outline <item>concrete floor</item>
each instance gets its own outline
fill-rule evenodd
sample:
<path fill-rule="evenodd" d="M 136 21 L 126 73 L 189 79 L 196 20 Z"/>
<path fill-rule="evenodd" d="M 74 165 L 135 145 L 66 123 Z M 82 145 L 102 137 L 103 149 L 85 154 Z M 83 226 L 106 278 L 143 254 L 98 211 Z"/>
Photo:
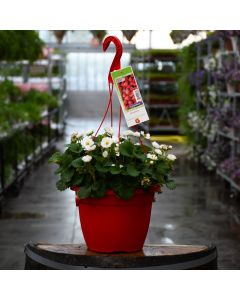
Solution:
<path fill-rule="evenodd" d="M 228 190 L 224 188 L 224 184 L 208 173 L 187 161 L 184 154 L 185 150 L 183 146 L 178 145 L 175 149 L 179 158 L 177 163 L 176 172 L 177 189 L 173 191 L 165 190 L 153 205 L 152 218 L 146 243 L 162 244 L 216 244 L 219 249 L 219 269 L 240 269 L 240 209 L 239 202 L 230 198 Z M 15 198 L 8 199 L 5 209 L 5 218 L 0 219 L 0 269 L 24 269 L 24 244 L 29 241 L 57 243 L 78 243 L 83 242 L 83 237 L 80 229 L 78 215 L 74 200 L 74 194 L 70 191 L 60 192 L 56 190 L 55 185 L 56 178 L 54 174 L 55 167 L 45 162 L 29 176 L 20 195 Z M 67 140 L 72 131 L 98 127 L 94 120 L 70 119 L 67 126 L 66 135 Z M 61 150 L 65 141 L 61 141 L 58 146 Z"/>

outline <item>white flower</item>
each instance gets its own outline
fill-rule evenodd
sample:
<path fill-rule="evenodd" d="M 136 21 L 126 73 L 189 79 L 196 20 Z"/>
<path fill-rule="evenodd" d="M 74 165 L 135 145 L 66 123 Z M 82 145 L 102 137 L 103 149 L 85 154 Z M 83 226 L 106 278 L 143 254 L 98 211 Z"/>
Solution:
<path fill-rule="evenodd" d="M 105 159 L 108 155 L 108 152 L 106 151 L 105 150 L 102 154 L 102 155 Z"/>
<path fill-rule="evenodd" d="M 88 151 L 92 151 L 96 149 L 96 145 L 94 145 L 92 146 L 91 146 L 84 148 Z"/>
<path fill-rule="evenodd" d="M 161 144 L 160 147 L 160 149 L 164 150 L 168 150 L 168 146 L 164 144 Z"/>
<path fill-rule="evenodd" d="M 140 132 L 137 132 L 137 131 L 132 134 L 136 137 L 140 137 Z"/>
<path fill-rule="evenodd" d="M 160 144 L 160 149 L 167 151 L 167 150 L 171 150 L 173 148 L 172 145 L 168 145 L 162 144 L 161 146 Z"/>
<path fill-rule="evenodd" d="M 87 136 L 83 138 L 81 142 L 82 147 L 86 150 L 88 151 L 93 150 L 96 148 L 92 149 L 92 147 L 94 144 L 93 139 Z"/>
<path fill-rule="evenodd" d="M 71 136 L 71 137 L 75 137 L 78 136 L 78 132 L 74 131 Z"/>
<path fill-rule="evenodd" d="M 116 165 L 114 164 L 110 165 L 113 167 Z"/>
<path fill-rule="evenodd" d="M 114 133 L 113 128 L 111 127 L 108 127 L 104 128 L 105 132 L 110 135 L 112 136 Z"/>
<path fill-rule="evenodd" d="M 134 135 L 134 132 L 130 130 L 127 130 L 123 132 L 123 136 L 129 136 Z"/>
<path fill-rule="evenodd" d="M 116 156 L 120 156 L 119 147 L 118 143 L 114 149 L 116 154 Z"/>
<path fill-rule="evenodd" d="M 111 146 L 113 142 L 112 138 L 108 137 L 104 137 L 101 142 L 101 146 L 104 148 L 108 148 L 111 147 Z"/>
<path fill-rule="evenodd" d="M 143 137 L 144 135 L 144 131 L 140 131 L 140 133 Z"/>
<path fill-rule="evenodd" d="M 146 139 L 150 139 L 150 134 L 148 132 L 145 137 Z"/>
<path fill-rule="evenodd" d="M 123 168 L 123 165 L 120 164 L 119 167 L 122 168 Z"/>
<path fill-rule="evenodd" d="M 150 164 L 153 164 L 155 162 L 152 160 L 151 159 Z"/>
<path fill-rule="evenodd" d="M 156 155 L 154 154 L 149 153 L 147 154 L 147 158 L 149 158 L 151 160 L 157 160 L 158 159 Z"/>
<path fill-rule="evenodd" d="M 154 154 L 153 153 L 151 160 L 157 160 L 158 159 L 156 155 Z"/>
<path fill-rule="evenodd" d="M 167 156 L 167 160 L 168 159 L 172 161 L 176 160 L 176 156 L 172 154 L 168 154 Z"/>
<path fill-rule="evenodd" d="M 92 160 L 92 156 L 88 155 L 84 156 L 83 155 L 82 160 L 85 162 L 90 162 Z"/>
<path fill-rule="evenodd" d="M 139 146 L 141 144 L 139 143 L 135 143 L 136 146 Z"/>
<path fill-rule="evenodd" d="M 157 155 L 162 155 L 162 151 L 159 149 L 155 149 L 155 153 L 159 154 Z"/>
<path fill-rule="evenodd" d="M 161 148 L 160 147 L 160 145 L 156 142 L 154 141 L 152 144 L 153 147 L 157 149 Z"/>
<path fill-rule="evenodd" d="M 79 137 L 80 137 L 78 133 L 77 132 L 73 132 L 71 136 L 71 143 L 76 143 Z"/>
<path fill-rule="evenodd" d="M 114 149 L 115 151 L 116 156 L 120 156 L 119 148 L 119 144 L 117 143 Z"/>

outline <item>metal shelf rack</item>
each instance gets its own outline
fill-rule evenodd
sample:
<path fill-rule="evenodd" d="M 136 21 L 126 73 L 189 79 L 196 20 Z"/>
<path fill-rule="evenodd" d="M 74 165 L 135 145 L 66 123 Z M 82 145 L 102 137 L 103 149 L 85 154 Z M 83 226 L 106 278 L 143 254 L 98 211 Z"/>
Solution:
<path fill-rule="evenodd" d="M 226 72 L 224 64 L 224 60 L 231 56 L 234 62 L 233 70 L 240 70 L 239 59 L 240 56 L 238 42 L 239 44 L 239 36 L 231 36 L 230 38 L 216 35 L 201 41 L 196 44 L 197 49 L 197 72 L 205 71 L 207 73 L 206 86 L 214 86 L 216 91 L 216 105 L 214 108 L 209 102 L 203 103 L 201 95 L 203 86 L 200 83 L 197 87 L 196 96 L 196 111 L 205 111 L 205 123 L 209 122 L 210 124 L 214 122 L 214 113 L 223 111 L 224 100 L 228 100 L 232 118 L 236 117 L 238 114 L 240 117 L 240 94 L 238 91 L 228 92 L 226 76 L 221 79 L 222 87 L 223 88 L 219 89 L 219 79 L 214 75 L 219 71 L 222 75 Z M 220 152 L 222 143 L 226 144 L 226 149 L 230 149 L 225 158 L 229 158 L 233 160 L 237 157 L 239 157 L 240 151 L 240 137 L 239 132 L 233 124 L 230 124 L 228 129 L 226 132 L 218 121 L 218 128 L 214 140 L 210 139 L 208 135 L 206 138 L 206 149 L 209 149 L 210 143 L 214 143 L 219 148 Z M 221 164 L 224 160 L 219 156 L 216 162 L 216 171 L 217 175 L 230 184 L 231 188 L 238 192 L 240 191 L 240 187 L 229 174 L 225 174 L 221 168 Z M 216 60 L 216 67 L 212 69 L 208 69 L 204 68 L 204 64 L 213 58 Z M 226 49 L 226 39 L 231 41 L 232 49 Z M 201 132 L 197 132 L 197 140 L 203 138 Z M 214 49 L 214 45 L 218 45 L 218 47 Z"/>
<path fill-rule="evenodd" d="M 31 170 L 41 162 L 43 158 L 51 153 L 56 144 L 57 138 L 64 133 L 65 125 L 65 120 L 67 116 L 67 98 L 66 87 L 65 66 L 66 62 L 65 55 L 53 54 L 47 58 L 39 60 L 31 64 L 27 61 L 10 63 L 0 62 L 0 70 L 10 67 L 13 68 L 22 68 L 21 73 L 17 76 L 0 76 L 0 81 L 7 79 L 16 83 L 25 84 L 40 83 L 47 86 L 47 91 L 58 98 L 58 107 L 54 109 L 43 112 L 41 117 L 37 122 L 33 123 L 26 122 L 14 125 L 10 133 L 0 135 L 0 211 L 5 201 L 5 196 L 10 192 L 15 194 L 19 193 L 25 179 Z M 29 144 L 25 147 L 25 140 L 21 141 L 24 146 L 24 151 L 19 158 L 18 145 L 14 137 L 22 133 L 27 138 L 31 140 L 29 151 Z M 13 144 L 12 151 L 12 159 L 10 164 L 6 160 L 9 150 L 9 143 Z M 10 176 L 6 175 L 7 168 L 10 168 Z M 31 76 L 33 71 L 35 76 Z"/>
<path fill-rule="evenodd" d="M 149 116 L 150 121 L 139 125 L 139 127 L 151 133 L 158 134 L 170 133 L 175 134 L 179 132 L 178 123 L 178 110 L 179 106 L 177 92 L 177 83 L 178 75 L 177 71 L 178 57 L 178 50 L 151 49 L 149 50 L 138 50 L 132 53 L 131 58 L 131 63 L 136 74 Z"/>

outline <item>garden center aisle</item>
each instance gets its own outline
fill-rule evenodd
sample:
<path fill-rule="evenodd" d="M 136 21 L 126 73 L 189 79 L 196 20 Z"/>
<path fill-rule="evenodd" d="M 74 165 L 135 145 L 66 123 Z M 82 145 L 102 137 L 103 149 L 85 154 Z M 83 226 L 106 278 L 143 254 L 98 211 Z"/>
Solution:
<path fill-rule="evenodd" d="M 185 155 L 186 151 L 184 145 L 174 145 L 174 152 L 178 157 L 176 172 L 177 189 L 173 191 L 167 190 L 158 196 L 156 201 L 153 205 L 151 224 L 146 242 L 157 244 L 161 243 L 180 244 L 199 244 L 204 243 L 208 244 L 216 243 L 219 253 L 219 268 L 236 269 L 240 267 L 240 234 L 239 205 L 227 197 L 221 184 L 210 175 L 200 170 L 194 165 L 188 162 Z M 73 192 L 69 191 L 61 192 L 57 191 L 55 187 L 56 178 L 54 174 L 55 167 L 46 162 L 30 175 L 19 197 L 9 199 L 5 207 L 4 218 L 0 219 L 0 254 L 1 258 L 0 269 L 22 269 L 24 265 L 24 244 L 30 240 L 55 243 L 79 243 L 84 241 L 79 227 L 78 213 L 75 206 Z M 79 131 L 90 128 L 96 128 L 98 123 L 94 120 L 89 119 L 77 119 L 69 118 L 67 124 L 65 140 L 69 138 L 70 133 L 75 130 Z M 61 150 L 65 141 L 61 141 L 58 146 Z"/>

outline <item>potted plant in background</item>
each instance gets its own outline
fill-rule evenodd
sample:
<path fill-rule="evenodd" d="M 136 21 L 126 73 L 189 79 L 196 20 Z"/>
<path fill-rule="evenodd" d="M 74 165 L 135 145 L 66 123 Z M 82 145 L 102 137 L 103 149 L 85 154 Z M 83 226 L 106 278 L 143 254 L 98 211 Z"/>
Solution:
<path fill-rule="evenodd" d="M 64 153 L 57 152 L 50 158 L 50 162 L 55 163 L 59 166 L 55 173 L 60 175 L 60 179 L 57 183 L 57 187 L 60 191 L 70 188 L 76 192 L 76 203 L 79 209 L 80 220 L 84 237 L 87 245 L 90 250 L 101 252 L 133 252 L 142 249 L 148 230 L 154 193 L 159 192 L 164 185 L 171 189 L 175 188 L 175 183 L 170 177 L 176 156 L 169 153 L 173 146 L 162 145 L 150 141 L 150 133 L 126 131 L 118 138 L 113 137 L 113 128 L 105 128 L 105 133 L 93 136 L 93 131 L 83 134 L 74 133 Z"/>
<path fill-rule="evenodd" d="M 33 30 L 0 30 L 0 59 L 3 61 L 13 62 L 14 61 L 27 60 L 31 62 L 35 61 L 40 57 L 42 53 L 42 49 L 44 45 L 43 41 L 39 37 L 38 33 Z"/>
<path fill-rule="evenodd" d="M 130 43 L 132 39 L 136 34 L 138 31 L 139 30 L 122 30 L 122 32 L 124 36 L 128 41 Z"/>
<path fill-rule="evenodd" d="M 103 40 L 106 35 L 107 31 L 106 33 L 106 30 L 90 30 L 91 34 L 92 34 L 94 39 L 95 39 L 96 45 L 97 46 L 102 43 Z"/>
<path fill-rule="evenodd" d="M 61 44 L 64 37 L 67 32 L 67 30 L 54 30 L 53 33 L 57 40 L 57 43 L 60 44 Z"/>

